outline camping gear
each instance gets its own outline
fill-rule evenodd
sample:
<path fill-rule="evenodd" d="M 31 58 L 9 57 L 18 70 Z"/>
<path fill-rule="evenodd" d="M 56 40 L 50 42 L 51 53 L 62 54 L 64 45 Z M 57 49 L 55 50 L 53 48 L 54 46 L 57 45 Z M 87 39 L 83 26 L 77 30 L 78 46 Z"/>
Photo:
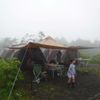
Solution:
<path fill-rule="evenodd" d="M 43 67 L 39 64 L 33 64 L 33 75 L 34 77 L 33 82 L 35 82 L 39 84 L 41 79 L 44 78 L 46 78 L 46 72 L 44 71 L 43 73 L 42 68 Z"/>

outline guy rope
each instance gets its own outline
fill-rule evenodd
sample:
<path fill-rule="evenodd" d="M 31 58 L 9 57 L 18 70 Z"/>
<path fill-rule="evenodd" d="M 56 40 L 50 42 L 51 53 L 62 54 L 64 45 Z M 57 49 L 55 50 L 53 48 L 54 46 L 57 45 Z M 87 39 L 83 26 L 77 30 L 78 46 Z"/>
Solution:
<path fill-rule="evenodd" d="M 10 100 L 10 98 L 12 94 L 12 92 L 14 88 L 15 84 L 17 80 L 18 74 L 19 76 L 20 68 L 21 67 L 24 60 L 27 52 L 28 50 L 28 45 L 25 51 L 24 55 L 22 59 L 22 61 L 19 67 L 16 75 L 13 83 L 10 91 L 8 96 L 7 100 Z"/>

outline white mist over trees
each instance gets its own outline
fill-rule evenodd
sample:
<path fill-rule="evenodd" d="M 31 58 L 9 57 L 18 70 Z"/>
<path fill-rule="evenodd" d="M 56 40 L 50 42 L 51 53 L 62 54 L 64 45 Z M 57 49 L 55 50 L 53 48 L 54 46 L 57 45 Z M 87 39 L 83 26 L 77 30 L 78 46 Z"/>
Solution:
<path fill-rule="evenodd" d="M 96 41 L 92 42 L 89 40 L 78 39 L 74 41 L 69 42 L 63 37 L 59 38 L 56 38 L 57 41 L 59 41 L 64 44 L 68 46 L 85 46 L 96 47 L 100 47 L 100 41 L 98 40 L 94 40 Z"/>
<path fill-rule="evenodd" d="M 43 39 L 47 36 L 44 32 L 40 31 L 42 32 L 40 32 L 37 34 L 32 34 L 26 33 L 21 39 L 15 38 L 13 38 L 7 37 L 0 40 L 0 52 L 1 54 L 3 50 L 9 46 L 16 44 L 24 43 L 33 42 L 37 42 Z M 67 38 L 62 37 L 60 38 L 56 37 L 55 39 L 66 46 L 78 46 L 93 47 L 100 47 L 100 41 L 96 40 L 93 42 L 92 42 L 89 40 L 78 39 L 74 41 L 69 42 L 65 39 Z M 100 54 L 100 49 L 93 49 L 89 50 L 82 50 L 82 52 L 87 53 L 91 55 L 98 54 Z"/>
<path fill-rule="evenodd" d="M 31 42 L 37 42 L 43 39 L 47 36 L 44 32 L 40 31 L 42 32 L 37 33 L 39 34 L 34 34 L 26 33 L 21 39 L 17 38 L 13 38 L 7 37 L 0 40 L 0 48 L 10 46 L 14 44 L 22 43 Z M 84 40 L 80 38 L 76 40 L 69 42 L 65 39 L 67 38 L 61 36 L 61 38 L 56 37 L 55 40 L 56 40 L 63 44 L 67 46 L 81 46 L 96 47 L 100 47 L 100 41 L 98 40 L 96 40 L 92 42 L 89 40 Z"/>

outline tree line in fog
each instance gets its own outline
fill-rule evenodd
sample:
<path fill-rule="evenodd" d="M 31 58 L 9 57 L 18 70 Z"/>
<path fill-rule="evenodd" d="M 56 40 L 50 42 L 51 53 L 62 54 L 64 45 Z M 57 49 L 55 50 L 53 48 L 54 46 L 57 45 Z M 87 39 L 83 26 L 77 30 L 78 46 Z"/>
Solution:
<path fill-rule="evenodd" d="M 2 48 L 5 48 L 12 45 L 16 44 L 30 42 L 28 41 L 34 42 L 38 42 L 38 41 L 43 39 L 47 36 L 42 32 L 40 32 L 36 35 L 32 34 L 28 34 L 28 33 L 24 35 L 21 39 L 17 38 L 12 38 L 8 37 L 0 39 L 0 51 L 4 49 Z M 96 41 L 92 42 L 89 40 L 78 39 L 75 41 L 68 42 L 64 37 L 60 37 L 62 38 L 56 38 L 54 39 L 61 43 L 67 46 L 81 46 L 96 47 L 100 47 L 100 41 L 98 40 L 94 40 Z M 93 51 L 95 52 L 96 51 L 97 53 L 97 50 Z"/>

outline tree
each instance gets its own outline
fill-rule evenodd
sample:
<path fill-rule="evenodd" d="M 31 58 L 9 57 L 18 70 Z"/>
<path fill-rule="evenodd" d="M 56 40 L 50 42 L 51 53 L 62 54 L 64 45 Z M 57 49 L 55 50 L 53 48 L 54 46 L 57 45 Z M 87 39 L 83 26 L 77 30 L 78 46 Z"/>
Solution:
<path fill-rule="evenodd" d="M 39 38 L 40 41 L 44 39 L 45 35 L 43 32 L 39 32 L 38 34 Z"/>

